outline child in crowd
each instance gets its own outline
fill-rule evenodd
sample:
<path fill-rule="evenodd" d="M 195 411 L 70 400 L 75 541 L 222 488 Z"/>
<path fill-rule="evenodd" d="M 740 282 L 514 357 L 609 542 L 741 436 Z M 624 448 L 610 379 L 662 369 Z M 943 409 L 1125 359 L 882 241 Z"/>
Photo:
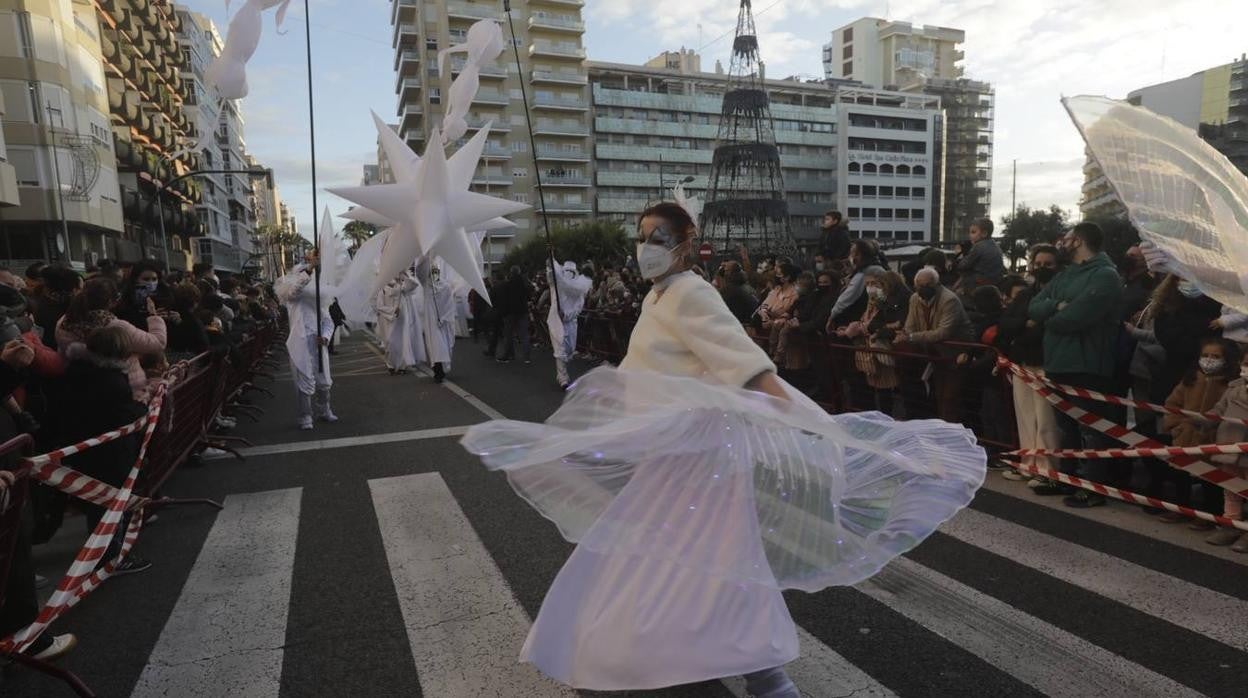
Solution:
<path fill-rule="evenodd" d="M 1208 412 L 1218 404 L 1232 379 L 1239 376 L 1240 354 L 1237 344 L 1222 338 L 1210 338 L 1201 343 L 1199 359 L 1173 390 L 1165 403 L 1167 407 L 1202 413 Z M 1162 431 L 1170 435 L 1173 446 L 1188 447 L 1213 443 L 1217 425 L 1200 419 L 1179 414 L 1165 414 L 1162 420 Z M 1184 505 L 1190 504 L 1192 477 L 1160 460 L 1149 460 L 1154 491 L 1158 491 L 1161 483 L 1168 481 L 1174 484 L 1177 490 L 1175 502 Z M 1185 516 L 1171 512 L 1161 515 L 1161 520 L 1172 523 L 1188 520 Z M 1213 526 L 1200 520 L 1190 523 L 1195 530 L 1205 530 Z M 1217 503 L 1206 501 L 1206 508 L 1216 508 Z M 1205 488 L 1208 501 L 1212 486 Z"/>
<path fill-rule="evenodd" d="M 1248 354 L 1239 367 L 1238 378 L 1231 380 L 1221 397 L 1210 411 L 1224 418 L 1241 420 L 1248 419 Z M 1220 546 L 1230 545 L 1233 552 L 1248 553 L 1248 535 L 1235 528 L 1220 528 L 1206 539 L 1208 543 Z M 1217 423 L 1215 443 L 1238 443 L 1248 441 L 1248 426 L 1227 421 Z M 1240 454 L 1214 455 L 1213 460 L 1222 470 L 1242 478 L 1248 478 L 1248 455 Z M 1223 490 L 1225 517 L 1235 520 L 1242 520 L 1244 513 L 1244 499 L 1229 490 Z"/>

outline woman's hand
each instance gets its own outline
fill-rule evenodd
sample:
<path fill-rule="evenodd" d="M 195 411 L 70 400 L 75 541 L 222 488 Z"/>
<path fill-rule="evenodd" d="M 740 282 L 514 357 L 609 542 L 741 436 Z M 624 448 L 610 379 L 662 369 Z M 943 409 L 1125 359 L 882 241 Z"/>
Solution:
<path fill-rule="evenodd" d="M 747 383 L 745 387 L 750 390 L 763 393 L 789 403 L 790 398 L 787 392 L 779 381 L 775 373 L 771 371 L 765 371 Z"/>
<path fill-rule="evenodd" d="M 0 351 L 0 360 L 14 369 L 23 369 L 29 366 L 34 360 L 34 350 L 21 339 L 15 339 L 6 343 Z"/>
<path fill-rule="evenodd" d="M 157 310 L 155 302 L 151 296 L 147 296 L 145 303 L 145 307 L 146 315 L 151 316 L 157 314 Z"/>

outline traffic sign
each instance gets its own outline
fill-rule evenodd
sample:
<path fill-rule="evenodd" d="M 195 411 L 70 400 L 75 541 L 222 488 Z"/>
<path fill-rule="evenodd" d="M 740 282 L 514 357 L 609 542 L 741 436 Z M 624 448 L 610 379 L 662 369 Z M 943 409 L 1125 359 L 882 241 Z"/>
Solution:
<path fill-rule="evenodd" d="M 713 258 L 713 247 L 709 242 L 705 242 L 700 246 L 698 254 L 701 261 L 708 262 Z"/>

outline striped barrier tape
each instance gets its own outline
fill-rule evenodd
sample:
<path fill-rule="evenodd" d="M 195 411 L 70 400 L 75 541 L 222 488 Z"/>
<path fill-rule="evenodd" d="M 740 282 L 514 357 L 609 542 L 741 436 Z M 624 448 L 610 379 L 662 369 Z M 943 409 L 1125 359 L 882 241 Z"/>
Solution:
<path fill-rule="evenodd" d="M 1024 456 L 1047 456 L 1061 458 L 1100 459 L 1134 458 L 1141 457 L 1148 458 L 1167 459 L 1184 455 L 1241 455 L 1248 454 L 1248 441 L 1228 444 L 1213 444 L 1184 447 L 1169 446 L 1160 448 L 1105 449 L 1101 450 L 1075 449 L 1021 449 L 1011 452 L 1015 455 Z"/>
<path fill-rule="evenodd" d="M 1098 494 L 1134 504 L 1162 509 L 1225 526 L 1248 531 L 1248 521 L 1242 521 L 1208 513 L 1143 495 L 1089 481 L 1040 466 L 1009 462 L 1010 466 L 1024 473 L 1045 478 L 1094 492 Z"/>
<path fill-rule="evenodd" d="M 1009 369 L 1014 373 L 1039 382 L 1050 388 L 1062 393 L 1106 403 L 1163 413 L 1185 416 L 1209 422 L 1226 422 L 1234 424 L 1248 425 L 1248 419 L 1229 418 L 1210 412 L 1197 412 L 1144 401 L 1106 394 L 1080 387 L 1056 383 L 1044 376 L 1011 362 L 1007 359 L 999 356 L 997 363 L 1000 367 Z"/>
<path fill-rule="evenodd" d="M 49 625 L 80 601 L 112 575 L 118 564 L 125 560 L 138 536 L 142 526 L 141 511 L 132 516 L 125 532 L 121 549 L 116 558 L 99 565 L 113 538 L 127 509 L 160 415 L 162 402 L 170 385 L 162 380 L 149 403 L 148 413 L 134 425 L 130 425 L 101 436 L 34 458 L 29 461 L 55 465 L 63 457 L 144 429 L 137 458 L 122 486 L 107 504 L 107 510 L 34 622 L 0 642 L 0 650 L 9 653 L 23 651 L 43 633 Z"/>
<path fill-rule="evenodd" d="M 1083 409 L 1048 387 L 1039 376 L 1002 357 L 997 363 L 1007 368 L 1060 411 L 1084 426 L 1094 429 L 1123 443 L 1131 449 L 1167 449 L 1164 444 L 1116 423 L 1106 418 Z M 1172 466 L 1192 476 L 1248 497 L 1248 482 L 1209 463 L 1187 454 L 1167 456 Z M 1089 451 L 1096 454 L 1101 451 Z"/>

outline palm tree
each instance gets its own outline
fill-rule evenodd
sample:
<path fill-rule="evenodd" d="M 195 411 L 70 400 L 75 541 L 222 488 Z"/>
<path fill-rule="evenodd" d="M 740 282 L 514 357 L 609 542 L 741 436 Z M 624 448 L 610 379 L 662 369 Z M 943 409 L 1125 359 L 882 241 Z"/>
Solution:
<path fill-rule="evenodd" d="M 353 255 L 364 242 L 375 236 L 378 231 L 376 226 L 372 224 L 354 220 L 347 223 L 344 227 L 342 232 L 343 236 L 349 243 L 349 251 Z"/>

